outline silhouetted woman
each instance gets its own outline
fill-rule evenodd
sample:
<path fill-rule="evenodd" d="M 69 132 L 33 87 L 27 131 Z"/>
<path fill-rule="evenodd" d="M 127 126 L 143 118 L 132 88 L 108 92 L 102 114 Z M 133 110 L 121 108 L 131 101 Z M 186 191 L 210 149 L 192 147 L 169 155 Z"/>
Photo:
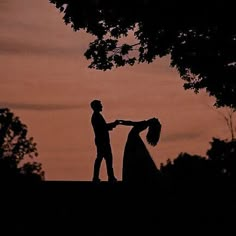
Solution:
<path fill-rule="evenodd" d="M 161 125 L 158 119 L 152 117 L 152 119 L 141 121 L 135 122 L 131 121 L 119 120 L 119 124 L 129 126 L 133 126 L 131 130 L 128 135 L 127 141 L 125 146 L 123 160 L 122 179 L 124 182 L 135 183 L 133 182 L 140 183 L 153 183 L 159 180 L 160 174 L 153 160 L 140 136 L 140 132 L 144 131 L 144 130 L 148 129 L 146 136 L 146 140 L 150 145 L 154 146 L 158 143 L 160 136 L 161 129 Z"/>

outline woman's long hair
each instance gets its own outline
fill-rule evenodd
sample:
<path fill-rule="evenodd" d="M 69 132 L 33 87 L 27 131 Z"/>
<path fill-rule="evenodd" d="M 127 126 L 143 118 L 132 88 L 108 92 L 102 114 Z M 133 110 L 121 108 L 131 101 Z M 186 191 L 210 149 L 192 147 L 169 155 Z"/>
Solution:
<path fill-rule="evenodd" d="M 152 118 L 147 121 L 148 123 L 148 131 L 146 137 L 147 142 L 151 145 L 155 147 L 158 142 L 160 138 L 161 128 L 161 124 L 157 118 Z"/>

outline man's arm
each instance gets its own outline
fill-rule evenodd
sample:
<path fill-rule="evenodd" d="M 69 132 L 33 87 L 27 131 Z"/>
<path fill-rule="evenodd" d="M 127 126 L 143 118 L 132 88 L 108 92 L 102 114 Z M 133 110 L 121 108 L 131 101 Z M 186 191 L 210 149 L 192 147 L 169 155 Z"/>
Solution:
<path fill-rule="evenodd" d="M 107 128 L 108 130 L 112 130 L 114 128 L 119 124 L 118 120 L 115 121 L 110 123 L 107 123 Z"/>

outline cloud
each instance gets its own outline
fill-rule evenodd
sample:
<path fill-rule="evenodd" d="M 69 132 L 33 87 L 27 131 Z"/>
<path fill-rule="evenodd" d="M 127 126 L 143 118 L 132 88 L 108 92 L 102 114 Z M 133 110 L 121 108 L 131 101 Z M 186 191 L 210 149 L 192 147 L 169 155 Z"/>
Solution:
<path fill-rule="evenodd" d="M 9 5 L 9 1 L 7 0 L 1 0 L 0 3 L 0 8 L 1 10 L 0 11 L 2 12 L 7 9 L 8 5 Z"/>
<path fill-rule="evenodd" d="M 0 42 L 0 53 L 1 55 L 6 54 L 12 54 L 31 55 L 29 54 L 45 55 L 49 56 L 52 55 L 56 56 L 60 55 L 65 56 L 76 55 L 80 56 L 81 54 L 81 50 L 79 50 L 75 46 L 75 48 L 59 46 L 55 46 L 51 44 L 48 45 L 44 44 L 38 44 L 25 41 L 23 42 L 17 40 L 11 39 L 2 39 L 1 37 Z"/>
<path fill-rule="evenodd" d="M 70 27 L 65 25 L 57 11 L 51 9 L 52 6 L 47 3 L 43 3 L 36 1 L 25 0 L 21 1 L 12 0 L 6 1 L 0 0 L 0 55 L 11 55 L 15 54 L 19 55 L 28 55 L 63 56 L 82 56 L 87 46 L 88 42 L 87 41 L 88 35 L 75 33 Z"/>
<path fill-rule="evenodd" d="M 64 110 L 68 110 L 77 109 L 81 108 L 81 106 L 74 104 L 42 104 L 24 103 L 15 103 L 5 102 L 1 102 L 0 105 L 0 107 L 4 107 L 17 110 L 24 110 L 41 111 Z"/>
<path fill-rule="evenodd" d="M 183 133 L 176 133 L 166 136 L 162 137 L 162 141 L 168 142 L 172 142 L 177 141 L 175 142 L 182 140 L 192 140 L 197 139 L 202 136 L 202 133 L 200 131 L 194 130 L 192 132 L 190 131 L 183 130 Z"/>

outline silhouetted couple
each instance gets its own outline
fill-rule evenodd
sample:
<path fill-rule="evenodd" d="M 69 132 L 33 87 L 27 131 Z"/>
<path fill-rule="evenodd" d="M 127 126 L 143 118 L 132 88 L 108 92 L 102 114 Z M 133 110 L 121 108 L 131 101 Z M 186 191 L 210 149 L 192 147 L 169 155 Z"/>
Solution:
<path fill-rule="evenodd" d="M 106 122 L 101 113 L 103 107 L 101 101 L 97 100 L 93 100 L 90 105 L 93 110 L 91 121 L 94 130 L 95 138 L 95 142 L 97 149 L 97 156 L 95 160 L 94 166 L 93 179 L 94 182 L 100 182 L 99 175 L 101 163 L 104 157 L 106 162 L 107 172 L 109 182 L 116 182 L 117 180 L 115 177 L 113 167 L 113 160 L 111 147 L 110 143 L 109 132 L 118 125 L 133 126 L 131 130 L 128 135 L 127 141 L 125 146 L 123 159 L 122 178 L 123 182 L 131 182 L 146 183 L 155 182 L 159 177 L 159 172 L 146 147 L 139 134 L 144 130 L 148 129 L 146 137 L 147 141 L 150 145 L 155 146 L 158 142 L 160 137 L 161 125 L 157 118 L 153 118 L 148 120 L 140 121 L 133 121 L 117 120 L 111 123 L 106 123 Z"/>

